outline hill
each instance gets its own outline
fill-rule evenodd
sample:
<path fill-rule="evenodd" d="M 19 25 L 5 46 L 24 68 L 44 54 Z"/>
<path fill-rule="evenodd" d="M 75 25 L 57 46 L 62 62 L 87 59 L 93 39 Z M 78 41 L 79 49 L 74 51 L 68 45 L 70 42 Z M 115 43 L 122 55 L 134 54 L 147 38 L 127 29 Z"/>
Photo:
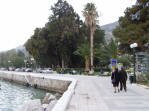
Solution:
<path fill-rule="evenodd" d="M 108 44 L 109 42 L 113 37 L 114 40 L 114 37 L 112 33 L 112 32 L 119 24 L 117 21 L 115 22 L 101 26 L 101 29 L 104 30 L 105 30 L 105 39 Z"/>

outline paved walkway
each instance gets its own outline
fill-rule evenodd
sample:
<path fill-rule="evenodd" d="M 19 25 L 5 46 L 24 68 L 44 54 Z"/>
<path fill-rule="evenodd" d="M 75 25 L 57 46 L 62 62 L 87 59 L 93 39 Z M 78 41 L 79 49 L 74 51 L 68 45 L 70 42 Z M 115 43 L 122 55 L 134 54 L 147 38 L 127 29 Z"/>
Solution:
<path fill-rule="evenodd" d="M 127 88 L 128 86 L 128 91 L 126 92 L 123 91 L 119 93 L 113 93 L 113 88 L 110 82 L 110 78 L 108 77 L 98 77 L 80 76 L 69 76 L 78 79 L 78 82 L 75 90 L 75 94 L 73 95 L 69 105 L 67 109 L 67 111 L 149 111 L 149 89 L 146 89 L 140 86 L 133 84 L 132 85 L 128 83 Z"/>
<path fill-rule="evenodd" d="M 50 75 L 45 75 L 44 76 L 60 77 L 60 76 L 65 77 L 74 78 L 78 80 L 75 91 L 74 95 L 73 95 L 69 105 L 66 111 L 149 111 L 149 90 L 135 84 L 131 84 L 127 83 L 127 87 L 128 91 L 126 92 L 123 91 L 119 93 L 114 93 L 110 78 L 111 77 L 106 77 L 88 76 L 70 75 L 65 75 L 59 74 L 61 75 L 56 74 L 52 74 Z M 43 76 L 43 75 L 43 74 L 35 74 L 38 75 Z"/>

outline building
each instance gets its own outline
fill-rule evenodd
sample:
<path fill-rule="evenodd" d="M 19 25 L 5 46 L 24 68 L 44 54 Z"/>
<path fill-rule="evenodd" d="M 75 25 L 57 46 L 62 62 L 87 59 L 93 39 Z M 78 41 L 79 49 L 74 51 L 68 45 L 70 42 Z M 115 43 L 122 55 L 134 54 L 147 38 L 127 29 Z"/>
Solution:
<path fill-rule="evenodd" d="M 138 71 L 142 73 L 144 73 L 149 72 L 149 52 L 138 52 L 135 54 L 136 58 L 136 71 Z"/>

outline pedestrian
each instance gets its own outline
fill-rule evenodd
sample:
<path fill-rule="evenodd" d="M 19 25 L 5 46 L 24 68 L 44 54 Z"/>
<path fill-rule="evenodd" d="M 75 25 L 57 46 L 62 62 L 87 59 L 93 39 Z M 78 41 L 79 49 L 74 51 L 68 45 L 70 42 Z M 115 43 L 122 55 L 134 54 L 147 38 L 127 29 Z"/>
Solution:
<path fill-rule="evenodd" d="M 126 83 L 127 79 L 127 74 L 124 68 L 125 67 L 121 67 L 121 70 L 119 71 L 120 83 L 120 91 L 122 91 L 124 89 L 126 93 L 127 89 Z"/>
<path fill-rule="evenodd" d="M 112 71 L 111 79 L 114 89 L 114 93 L 119 92 L 119 86 L 118 88 L 119 84 L 119 77 L 118 68 L 115 68 L 113 72 Z"/>

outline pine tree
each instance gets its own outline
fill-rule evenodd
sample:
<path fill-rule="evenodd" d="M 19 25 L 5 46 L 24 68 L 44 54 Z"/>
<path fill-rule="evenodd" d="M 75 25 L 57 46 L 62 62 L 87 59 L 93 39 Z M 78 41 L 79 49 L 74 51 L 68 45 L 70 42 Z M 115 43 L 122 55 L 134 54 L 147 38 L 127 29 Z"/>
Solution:
<path fill-rule="evenodd" d="M 125 13 L 125 16 L 119 18 L 119 25 L 113 32 L 114 36 L 119 40 L 121 44 L 121 48 L 127 50 L 129 49 L 129 46 L 130 44 L 135 42 L 138 43 L 138 50 L 146 50 L 149 46 L 149 0 L 137 0 L 136 4 L 130 8 L 127 8 L 124 13 Z"/>

